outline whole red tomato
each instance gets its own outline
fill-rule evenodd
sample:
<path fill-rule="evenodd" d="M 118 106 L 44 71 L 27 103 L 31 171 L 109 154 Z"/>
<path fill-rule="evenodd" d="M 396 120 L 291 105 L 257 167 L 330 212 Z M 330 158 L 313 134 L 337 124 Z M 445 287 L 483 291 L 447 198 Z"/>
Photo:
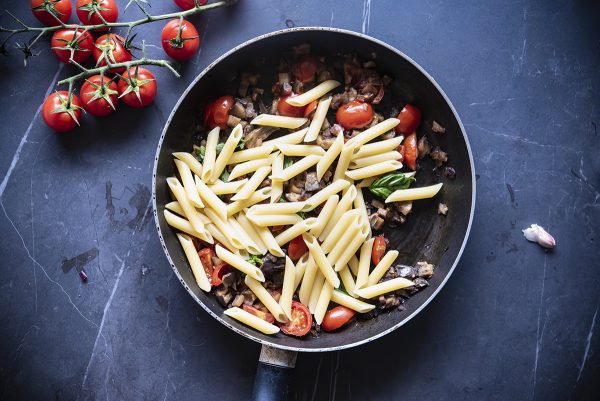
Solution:
<path fill-rule="evenodd" d="M 42 107 L 42 116 L 46 124 L 52 129 L 57 132 L 67 132 L 78 126 L 81 118 L 82 112 L 81 104 L 78 97 L 65 91 L 58 91 L 51 94 L 46 98 Z"/>
<path fill-rule="evenodd" d="M 222 129 L 226 129 L 230 110 L 234 105 L 235 101 L 232 96 L 223 96 L 218 98 L 209 104 L 205 109 L 204 122 L 207 127 L 211 129 L 218 126 Z"/>
<path fill-rule="evenodd" d="M 342 306 L 336 306 L 325 314 L 321 327 L 325 331 L 333 331 L 338 329 L 349 322 L 350 320 L 356 313 L 355 311 L 346 307 Z"/>
<path fill-rule="evenodd" d="M 56 57 L 63 63 L 70 63 L 71 54 L 74 61 L 78 63 L 83 63 L 93 54 L 94 46 L 94 41 L 92 36 L 87 32 L 83 32 L 83 30 L 67 29 L 60 29 L 55 31 L 51 40 L 51 48 Z"/>
<path fill-rule="evenodd" d="M 138 108 L 147 106 L 151 104 L 156 96 L 157 86 L 154 75 L 147 69 L 140 67 L 133 67 L 124 73 L 119 81 L 118 87 L 119 97 L 129 106 Z"/>
<path fill-rule="evenodd" d="M 97 116 L 106 116 L 115 111 L 118 104 L 118 97 L 117 84 L 106 76 L 96 75 L 86 79 L 80 90 L 80 96 L 83 108 L 92 115 Z"/>
<path fill-rule="evenodd" d="M 319 60 L 313 55 L 308 54 L 300 57 L 297 61 L 295 65 L 292 69 L 293 73 L 298 80 L 304 83 L 309 82 L 313 80 L 317 71 L 319 67 Z"/>
<path fill-rule="evenodd" d="M 106 66 L 107 62 L 113 64 L 131 61 L 132 59 L 132 54 L 125 48 L 125 39 L 116 34 L 108 33 L 109 34 L 104 34 L 97 38 L 93 52 L 94 58 L 96 62 L 96 66 Z M 117 72 L 119 73 L 125 71 L 125 68 L 117 68 L 115 69 L 111 69 L 110 72 Z"/>
<path fill-rule="evenodd" d="M 117 21 L 119 13 L 117 4 L 116 4 L 115 0 L 76 0 L 76 12 L 79 19 L 84 25 L 96 25 L 101 24 L 104 22 L 112 23 Z"/>
<path fill-rule="evenodd" d="M 67 23 L 72 13 L 72 6 L 70 0 L 31 0 L 31 9 L 34 16 L 46 26 L 54 26 L 61 25 L 60 22 Z"/>
<path fill-rule="evenodd" d="M 191 9 L 195 7 L 195 0 L 174 0 L 175 4 L 176 4 L 181 8 L 185 10 L 187 10 Z M 202 6 L 207 4 L 209 0 L 198 0 L 198 3 Z"/>
<path fill-rule="evenodd" d="M 305 110 L 306 106 L 294 106 L 287 103 L 286 100 L 289 98 L 297 96 L 297 95 L 293 93 L 288 96 L 284 96 L 279 100 L 277 109 L 280 115 L 292 117 L 301 117 L 305 114 Z"/>
<path fill-rule="evenodd" d="M 174 19 L 167 23 L 163 29 L 161 39 L 162 45 L 167 55 L 176 60 L 183 61 L 191 59 L 198 50 L 200 45 L 200 40 L 198 32 L 193 24 L 186 20 Z"/>
<path fill-rule="evenodd" d="M 409 134 L 416 130 L 420 124 L 421 120 L 421 113 L 419 109 L 407 103 L 400 112 L 397 117 L 400 121 L 398 125 L 394 128 L 395 132 L 403 134 Z"/>
<path fill-rule="evenodd" d="M 412 170 L 416 170 L 416 162 L 418 155 L 418 151 L 416 133 L 414 132 L 405 138 L 402 145 L 400 145 L 399 149 L 402 156 L 403 163 L 407 166 Z"/>
<path fill-rule="evenodd" d="M 369 103 L 356 100 L 354 100 L 339 107 L 336 113 L 336 121 L 346 130 L 363 128 L 371 122 L 373 118 L 373 111 L 372 107 Z"/>

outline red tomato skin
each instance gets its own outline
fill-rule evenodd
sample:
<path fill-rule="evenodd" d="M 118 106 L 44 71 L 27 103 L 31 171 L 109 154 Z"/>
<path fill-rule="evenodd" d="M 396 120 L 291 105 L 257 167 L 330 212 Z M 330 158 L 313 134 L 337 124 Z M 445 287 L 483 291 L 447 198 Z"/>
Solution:
<path fill-rule="evenodd" d="M 211 285 L 215 285 L 212 283 L 212 279 L 214 268 L 212 261 L 212 256 L 215 256 L 215 252 L 210 248 L 207 247 L 197 252 L 207 277 L 211 283 Z"/>
<path fill-rule="evenodd" d="M 297 95 L 293 93 L 288 96 L 284 96 L 279 100 L 277 109 L 280 115 L 284 116 L 295 117 L 303 117 L 305 110 L 305 106 L 294 106 L 287 103 L 286 99 L 297 96 Z"/>
<path fill-rule="evenodd" d="M 372 260 L 373 264 L 377 265 L 378 264 L 385 253 L 387 244 L 384 237 L 382 235 L 375 237 L 372 250 Z"/>
<path fill-rule="evenodd" d="M 51 48 L 55 56 L 62 62 L 67 64 L 70 63 L 71 54 L 70 50 L 59 48 L 67 47 L 67 43 L 65 41 L 69 42 L 73 40 L 77 42 L 76 46 L 82 50 L 75 50 L 73 57 L 74 61 L 80 64 L 84 62 L 92 56 L 95 47 L 93 37 L 87 32 L 83 33 L 83 30 L 65 29 L 60 29 L 55 31 L 51 40 Z"/>
<path fill-rule="evenodd" d="M 316 100 L 314 100 L 306 106 L 303 117 L 307 118 L 311 116 L 316 110 L 318 105 L 318 101 Z"/>
<path fill-rule="evenodd" d="M 194 0 L 174 0 L 175 4 L 179 6 L 182 10 L 187 10 L 191 9 L 195 7 L 195 3 Z M 207 4 L 209 0 L 200 0 L 199 2 L 202 6 Z"/>
<path fill-rule="evenodd" d="M 254 307 L 249 305 L 243 304 L 242 309 L 247 312 L 252 314 L 272 324 L 276 321 L 275 320 L 274 316 L 270 313 L 261 311 Z"/>
<path fill-rule="evenodd" d="M 45 10 L 34 10 L 43 4 L 45 0 L 31 0 L 31 7 L 33 15 L 41 22 L 47 26 L 56 26 L 60 25 L 56 18 L 47 11 Z M 70 0 L 60 0 L 55 3 L 53 3 L 56 11 L 59 13 L 58 17 L 63 23 L 67 23 L 72 13 L 72 6 Z"/>
<path fill-rule="evenodd" d="M 93 52 L 94 59 L 99 67 L 108 65 L 105 59 L 99 60 L 103 53 L 100 47 L 110 44 L 114 58 L 114 62 L 111 61 L 112 64 L 127 62 L 132 60 L 132 54 L 123 46 L 124 38 L 115 34 L 110 33 L 108 34 L 103 34 L 97 38 Z M 108 71 L 112 73 L 121 73 L 125 71 L 125 68 L 115 68 Z"/>
<path fill-rule="evenodd" d="M 300 259 L 308 250 L 308 248 L 302 236 L 298 236 L 291 241 L 288 246 L 288 255 L 292 261 L 296 261 Z"/>
<path fill-rule="evenodd" d="M 373 120 L 373 111 L 372 107 L 369 103 L 356 100 L 354 100 L 339 107 L 336 113 L 336 120 L 345 130 L 358 129 L 366 126 Z"/>
<path fill-rule="evenodd" d="M 94 0 L 76 0 L 76 14 L 83 25 L 97 25 L 103 23 L 102 19 L 95 12 L 89 17 L 89 13 L 90 12 L 79 8 L 93 2 Z M 100 14 L 106 22 L 112 23 L 117 21 L 119 14 L 118 7 L 115 0 L 96 0 L 98 4 L 99 8 L 106 8 L 106 10 L 99 10 Z M 98 31 L 106 31 L 108 28 L 99 28 Z"/>
<path fill-rule="evenodd" d="M 179 61 L 185 61 L 191 59 L 197 52 L 200 46 L 200 41 L 198 32 L 193 24 L 186 20 L 182 20 L 181 37 L 183 39 L 188 39 L 182 41 L 182 47 L 177 47 L 170 41 L 177 37 L 180 25 L 179 19 L 175 19 L 168 22 L 162 30 L 161 40 L 163 48 L 169 57 Z"/>
<path fill-rule="evenodd" d="M 301 337 L 307 334 L 310 330 L 312 326 L 312 316 L 307 307 L 301 303 L 296 301 L 292 301 L 292 319 L 286 323 L 279 325 L 282 332 L 289 335 Z M 297 325 L 301 323 L 301 326 Z"/>
<path fill-rule="evenodd" d="M 322 322 L 321 327 L 324 331 L 333 331 L 338 329 L 348 323 L 353 316 L 357 313 L 353 310 L 343 306 L 336 306 L 327 312 Z"/>
<path fill-rule="evenodd" d="M 83 84 L 80 90 L 80 96 L 83 108 L 89 113 L 95 116 L 100 117 L 106 116 L 114 112 L 115 110 L 105 99 L 101 98 L 91 101 L 94 95 L 95 88 L 88 81 L 100 86 L 101 82 L 110 90 L 116 91 L 114 94 L 109 95 L 110 99 L 115 107 L 116 108 L 118 104 L 117 84 L 106 76 L 102 77 L 99 75 L 88 78 Z"/>
<path fill-rule="evenodd" d="M 233 269 L 232 267 L 223 261 L 220 261 L 214 268 L 212 275 L 211 282 L 212 286 L 218 286 L 222 284 L 222 279 L 224 275 L 232 271 Z"/>
<path fill-rule="evenodd" d="M 402 145 L 403 147 L 403 152 L 401 152 L 403 156 L 403 163 L 412 170 L 415 171 L 416 169 L 416 163 L 418 155 L 416 132 L 414 132 L 407 136 L 404 140 Z"/>
<path fill-rule="evenodd" d="M 69 114 L 65 112 L 57 113 L 53 113 L 54 109 L 61 106 L 61 101 L 58 95 L 60 95 L 65 101 L 69 95 L 67 91 L 60 91 L 50 94 L 46 99 L 42 108 L 42 116 L 46 124 L 55 131 L 61 133 L 67 132 L 78 126 L 77 122 L 73 120 Z M 81 107 L 80 99 L 77 96 L 73 95 L 71 101 L 74 106 Z M 82 114 L 81 109 L 76 108 L 73 112 L 78 121 L 81 121 L 81 116 Z"/>
<path fill-rule="evenodd" d="M 222 129 L 227 129 L 227 121 L 229 113 L 235 102 L 233 96 L 223 96 L 216 99 L 208 105 L 205 110 L 204 123 L 208 128 L 212 129 L 218 126 Z"/>
<path fill-rule="evenodd" d="M 157 84 L 154 75 L 147 69 L 140 67 L 138 69 L 138 81 L 148 80 L 152 80 L 139 87 L 141 102 L 133 91 L 123 95 L 123 94 L 129 86 L 126 80 L 135 75 L 135 67 L 132 67 L 121 76 L 126 79 L 120 79 L 118 85 L 119 98 L 126 104 L 132 107 L 139 108 L 145 107 L 149 105 L 153 102 L 157 92 Z"/>
<path fill-rule="evenodd" d="M 297 79 L 303 83 L 307 83 L 313 80 L 317 71 L 319 67 L 319 60 L 315 56 L 307 54 L 300 57 L 297 61 L 295 65 L 292 69 L 293 74 Z"/>
<path fill-rule="evenodd" d="M 417 129 L 420 124 L 421 120 L 421 114 L 420 110 L 411 104 L 407 104 L 400 112 L 397 117 L 400 121 L 398 125 L 394 129 L 396 133 L 404 134 L 411 133 Z"/>

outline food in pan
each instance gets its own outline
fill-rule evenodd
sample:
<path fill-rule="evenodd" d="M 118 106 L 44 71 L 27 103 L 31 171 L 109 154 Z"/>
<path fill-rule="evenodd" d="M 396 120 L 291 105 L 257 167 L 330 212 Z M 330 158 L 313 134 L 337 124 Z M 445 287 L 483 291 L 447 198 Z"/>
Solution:
<path fill-rule="evenodd" d="M 166 179 L 174 201 L 165 205 L 164 216 L 167 223 L 179 231 L 177 235 L 197 284 L 204 291 L 212 293 L 225 308 L 225 314 L 265 334 L 281 333 L 296 336 L 339 330 L 355 318 L 365 319 L 374 317 L 383 310 L 401 309 L 404 299 L 426 287 L 435 267 L 424 260 L 413 266 L 398 265 L 399 251 L 387 248 L 387 241 L 379 232 L 385 225 L 400 226 L 412 211 L 412 201 L 435 197 L 443 185 L 416 186 L 417 159 L 429 156 L 436 162 L 438 169 L 446 174 L 448 156 L 438 146 L 433 149 L 424 135 L 418 141 L 416 131 L 421 122 L 421 111 L 410 103 L 384 114 L 381 104 L 391 78 L 377 74 L 374 60 L 362 62 L 355 56 L 346 56 L 341 64 L 311 55 L 309 46 L 300 46 L 282 60 L 278 77 L 269 94 L 261 87 L 258 75 L 242 74 L 238 93 L 217 98 L 205 106 L 203 124 L 192 150 L 173 153 L 178 176 Z M 435 121 L 431 131 L 441 136 L 446 130 Z"/>

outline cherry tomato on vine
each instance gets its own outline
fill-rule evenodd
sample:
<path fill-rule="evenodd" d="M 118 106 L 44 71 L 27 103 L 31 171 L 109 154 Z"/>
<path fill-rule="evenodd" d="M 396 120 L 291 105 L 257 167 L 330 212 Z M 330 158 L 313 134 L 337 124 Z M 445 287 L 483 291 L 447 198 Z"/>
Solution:
<path fill-rule="evenodd" d="M 325 331 L 331 331 L 336 330 L 348 323 L 353 316 L 357 313 L 353 310 L 343 306 L 337 306 L 330 310 L 327 311 L 323 319 L 321 327 Z"/>
<path fill-rule="evenodd" d="M 46 26 L 54 26 L 61 25 L 59 20 L 64 23 L 67 23 L 72 13 L 72 6 L 70 0 L 31 0 L 31 9 L 34 16 Z"/>
<path fill-rule="evenodd" d="M 226 128 L 230 110 L 234 105 L 235 101 L 232 96 L 223 96 L 216 99 L 212 102 L 208 104 L 205 110 L 204 119 L 204 124 L 211 129 L 218 126 L 222 129 Z"/>
<path fill-rule="evenodd" d="M 78 126 L 82 113 L 82 109 L 80 101 L 78 97 L 66 91 L 58 91 L 49 95 L 44 102 L 42 109 L 42 116 L 46 124 L 52 129 L 57 132 L 67 132 Z"/>
<path fill-rule="evenodd" d="M 403 158 L 402 162 L 412 170 L 416 170 L 416 162 L 418 155 L 417 140 L 415 131 L 404 139 L 403 143 L 399 148 Z"/>
<path fill-rule="evenodd" d="M 371 122 L 373 118 L 373 111 L 372 107 L 369 103 L 356 100 L 347 103 L 338 108 L 336 115 L 336 121 L 346 130 L 363 128 Z"/>
<path fill-rule="evenodd" d="M 132 54 L 125 48 L 125 39 L 118 35 L 110 33 L 104 34 L 97 38 L 93 52 L 97 67 L 106 66 L 108 61 L 111 64 L 127 62 L 132 60 Z M 125 68 L 117 68 L 115 69 L 111 69 L 110 72 L 115 72 L 119 73 L 125 71 Z"/>
<path fill-rule="evenodd" d="M 372 256 L 371 254 L 373 264 L 377 265 L 381 260 L 384 255 L 386 250 L 387 244 L 384 237 L 382 235 L 375 237 L 372 250 Z"/>
<path fill-rule="evenodd" d="M 319 60 L 315 56 L 307 54 L 300 57 L 292 69 L 294 76 L 300 81 L 304 83 L 309 82 L 313 80 L 317 71 L 319 67 Z"/>
<path fill-rule="evenodd" d="M 80 98 L 84 109 L 91 114 L 99 117 L 108 115 L 115 111 L 118 104 L 118 97 L 117 84 L 111 79 L 105 76 L 97 75 L 87 78 L 80 90 Z"/>
<path fill-rule="evenodd" d="M 70 63 L 71 54 L 74 61 L 78 63 L 82 63 L 92 56 L 94 48 L 94 41 L 92 36 L 87 32 L 83 32 L 83 30 L 67 29 L 60 29 L 55 31 L 51 40 L 51 48 L 56 57 L 63 63 Z"/>
<path fill-rule="evenodd" d="M 154 75 L 147 69 L 140 67 L 132 67 L 121 76 L 118 85 L 119 98 L 123 100 L 123 102 L 132 107 L 145 107 L 151 104 L 156 96 L 157 86 Z"/>
<path fill-rule="evenodd" d="M 292 301 L 291 319 L 288 322 L 281 325 L 280 326 L 281 331 L 286 334 L 300 337 L 306 335 L 310 330 L 312 326 L 312 316 L 306 306 L 301 303 L 296 301 Z"/>
<path fill-rule="evenodd" d="M 401 122 L 394 128 L 395 132 L 403 134 L 407 134 L 411 133 L 417 129 L 421 121 L 421 113 L 419 109 L 407 103 L 400 112 L 397 117 Z"/>
<path fill-rule="evenodd" d="M 96 25 L 101 24 L 104 22 L 116 22 L 119 14 L 118 7 L 115 0 L 76 0 L 76 12 L 79 19 L 84 25 Z M 107 30 L 103 28 L 99 30 Z"/>
<path fill-rule="evenodd" d="M 184 20 L 175 19 L 168 22 L 163 29 L 162 32 L 161 40 L 163 48 L 167 55 L 176 60 L 181 61 L 190 60 L 198 50 L 200 45 L 200 40 L 198 32 L 195 27 L 191 22 Z"/>
<path fill-rule="evenodd" d="M 180 8 L 184 10 L 188 10 L 194 8 L 195 6 L 195 0 L 174 0 L 175 4 L 177 4 Z M 198 0 L 198 3 L 202 6 L 207 4 L 209 0 Z"/>
<path fill-rule="evenodd" d="M 287 103 L 286 99 L 297 96 L 297 95 L 293 93 L 290 95 L 281 97 L 277 107 L 279 114 L 283 116 L 296 117 L 301 117 L 304 115 L 306 106 L 294 106 Z"/>

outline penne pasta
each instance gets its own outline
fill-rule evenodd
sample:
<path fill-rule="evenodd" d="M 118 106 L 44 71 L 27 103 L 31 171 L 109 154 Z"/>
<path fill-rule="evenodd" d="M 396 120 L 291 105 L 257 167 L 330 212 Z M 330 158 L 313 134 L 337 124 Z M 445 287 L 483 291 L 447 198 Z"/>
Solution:
<path fill-rule="evenodd" d="M 271 187 L 264 187 L 253 193 L 250 198 L 239 201 L 232 202 L 227 205 L 227 213 L 229 217 L 240 211 L 257 203 L 261 202 L 270 197 L 271 191 Z"/>
<path fill-rule="evenodd" d="M 326 225 L 330 220 L 337 206 L 339 199 L 339 195 L 331 195 L 326 201 L 317 218 L 317 222 L 313 227 L 310 232 L 314 237 L 319 237 Z"/>
<path fill-rule="evenodd" d="M 340 153 L 341 153 L 344 142 L 344 135 L 340 134 L 336 138 L 333 143 L 325 153 L 325 154 L 319 161 L 316 168 L 317 176 L 318 180 L 321 180 L 327 170 L 333 163 Z"/>
<path fill-rule="evenodd" d="M 227 238 L 228 242 L 232 245 L 237 249 L 242 249 L 246 247 L 240 235 L 234 230 L 229 226 L 227 219 L 223 220 L 219 216 L 214 210 L 207 208 L 204 210 L 207 216 L 211 221 L 214 226 L 216 226 L 223 236 Z"/>
<path fill-rule="evenodd" d="M 300 211 L 304 207 L 304 202 L 288 202 L 284 203 L 262 204 L 253 205 L 248 211 L 249 214 L 263 215 L 276 214 L 294 214 Z"/>
<path fill-rule="evenodd" d="M 240 213 L 235 217 L 238 223 L 252 240 L 260 249 L 260 254 L 263 255 L 267 253 L 268 249 L 264 242 L 263 242 L 261 237 L 258 233 L 256 227 L 249 221 L 244 213 Z"/>
<path fill-rule="evenodd" d="M 322 322 L 325 315 L 332 296 L 333 291 L 333 287 L 328 282 L 324 282 L 323 286 L 320 293 L 319 297 L 315 306 L 314 315 L 316 323 L 320 325 Z"/>
<path fill-rule="evenodd" d="M 204 291 L 209 292 L 211 289 L 211 285 L 209 279 L 208 279 L 198 254 L 195 248 L 192 240 L 189 236 L 185 234 L 177 233 L 177 237 L 182 247 L 190 265 L 193 274 L 199 287 Z"/>
<path fill-rule="evenodd" d="M 311 230 L 317 222 L 317 218 L 308 218 L 308 219 L 300 221 L 279 234 L 275 238 L 279 246 L 283 246 L 295 238 L 304 233 Z"/>
<path fill-rule="evenodd" d="M 208 188 L 216 195 L 232 194 L 237 192 L 249 179 L 241 179 L 243 180 L 224 182 L 218 180 L 213 184 L 208 185 Z"/>
<path fill-rule="evenodd" d="M 354 180 L 357 180 L 369 177 L 377 176 L 393 171 L 397 170 L 402 168 L 402 163 L 396 160 L 389 160 L 382 162 L 353 170 L 346 171 L 346 176 Z"/>
<path fill-rule="evenodd" d="M 271 203 L 276 203 L 283 194 L 283 181 L 271 178 Z M 281 152 L 272 160 L 272 175 L 280 174 L 283 169 L 284 161 L 285 156 Z"/>
<path fill-rule="evenodd" d="M 234 217 L 230 217 L 227 222 L 232 229 L 236 231 L 239 235 L 243 243 L 245 248 L 250 254 L 257 255 L 261 255 L 264 253 L 261 247 L 253 241 L 253 240 L 250 236 Z"/>
<path fill-rule="evenodd" d="M 304 212 L 313 210 L 314 209 L 328 200 L 329 197 L 338 193 L 346 189 L 351 185 L 349 181 L 342 179 L 333 182 L 324 188 L 314 194 L 309 198 L 305 201 L 305 205 L 302 210 Z"/>
<path fill-rule="evenodd" d="M 173 156 L 187 164 L 190 169 L 193 173 L 197 175 L 201 175 L 203 170 L 202 164 L 191 154 L 187 152 L 173 152 Z"/>
<path fill-rule="evenodd" d="M 221 175 L 226 166 L 227 162 L 230 158 L 241 139 L 243 135 L 243 131 L 242 127 L 239 123 L 231 132 L 224 145 L 223 148 L 216 159 L 214 167 L 209 180 L 204 180 L 207 184 L 214 183 Z"/>
<path fill-rule="evenodd" d="M 220 127 L 216 127 L 208 133 L 206 141 L 206 147 L 204 159 L 204 166 L 201 177 L 203 181 L 207 182 L 211 182 L 212 173 L 215 167 L 216 157 L 216 148 L 218 144 L 220 132 Z"/>
<path fill-rule="evenodd" d="M 299 127 L 305 124 L 308 120 L 305 118 L 284 116 L 268 114 L 260 114 L 251 121 L 250 124 L 255 125 L 268 126 L 282 128 L 294 129 Z"/>
<path fill-rule="evenodd" d="M 371 299 L 390 292 L 409 287 L 415 284 L 411 281 L 402 277 L 398 277 L 393 279 L 382 282 L 374 285 L 359 289 L 355 289 L 355 293 L 362 298 Z"/>
<path fill-rule="evenodd" d="M 357 158 L 350 161 L 349 167 L 352 169 L 356 169 L 387 161 L 392 160 L 401 160 L 402 156 L 399 152 L 395 151 L 391 151 L 383 153 L 369 156 L 362 158 Z"/>
<path fill-rule="evenodd" d="M 227 207 L 225 203 L 215 194 L 208 187 L 197 175 L 195 178 L 195 184 L 196 192 L 213 211 L 223 220 L 227 220 Z"/>
<path fill-rule="evenodd" d="M 180 160 L 176 159 L 174 161 L 178 170 L 185 193 L 188 199 L 193 206 L 199 208 L 203 208 L 204 205 L 198 194 L 197 190 L 195 189 L 194 180 L 190 169 L 188 165 Z"/>
<path fill-rule="evenodd" d="M 270 230 L 266 227 L 262 227 L 253 225 L 262 242 L 264 243 L 270 253 L 275 256 L 284 258 L 285 254 L 276 241 Z"/>
<path fill-rule="evenodd" d="M 238 270 L 247 275 L 247 278 L 251 278 L 258 282 L 264 282 L 265 280 L 264 276 L 261 270 L 257 267 L 251 264 L 241 257 L 233 253 L 218 244 L 215 247 L 215 251 L 218 258 L 227 263 Z"/>
<path fill-rule="evenodd" d="M 239 249 L 232 245 L 228 238 L 222 234 L 220 230 L 213 224 L 208 224 L 205 226 L 207 231 L 213 236 L 215 240 L 230 251 L 236 254 L 240 253 Z"/>
<path fill-rule="evenodd" d="M 333 214 L 330 220 L 324 229 L 319 237 L 320 240 L 324 240 L 329 234 L 335 226 L 340 220 L 343 214 L 348 211 L 351 207 L 356 196 L 356 189 L 352 184 L 348 191 L 343 195 L 338 204 L 336 209 Z"/>
<path fill-rule="evenodd" d="M 325 278 L 321 272 L 317 272 L 312 289 L 311 290 L 310 297 L 307 305 L 306 305 L 311 313 L 314 314 L 323 286 L 327 282 Z"/>
<path fill-rule="evenodd" d="M 352 147 L 359 148 L 366 143 L 383 134 L 391 130 L 401 122 L 396 118 L 389 118 L 369 128 L 350 139 L 343 147 Z"/>
<path fill-rule="evenodd" d="M 345 179 L 346 175 L 349 165 L 351 156 L 354 151 L 355 147 L 351 146 L 345 146 L 345 144 L 342 148 L 336 167 L 333 178 L 334 181 L 340 179 Z"/>
<path fill-rule="evenodd" d="M 173 201 L 166 204 L 165 208 L 181 216 L 185 217 L 185 214 L 179 203 L 177 201 Z M 201 220 L 203 224 L 208 224 L 210 223 L 210 219 L 209 219 L 203 214 L 199 212 L 198 213 L 199 215 Z"/>
<path fill-rule="evenodd" d="M 395 261 L 399 253 L 395 249 L 386 253 L 385 255 L 376 266 L 370 274 L 367 282 L 367 286 L 371 286 L 376 284 L 388 271 L 393 262 Z"/>
<path fill-rule="evenodd" d="M 317 108 L 314 114 L 305 137 L 304 138 L 304 142 L 312 142 L 316 140 L 326 118 L 327 112 L 329 109 L 332 100 L 331 96 L 327 98 L 319 101 Z"/>
<path fill-rule="evenodd" d="M 318 272 L 318 268 L 314 259 L 309 252 L 308 259 L 305 270 L 300 287 L 298 293 L 300 302 L 304 304 L 304 305 L 308 305 L 312 289 L 316 276 Z"/>
<path fill-rule="evenodd" d="M 201 233 L 196 231 L 189 222 L 189 221 L 172 213 L 167 210 L 164 210 L 164 216 L 167 224 L 189 235 L 202 239 L 202 240 L 211 244 L 215 242 L 211 234 L 206 230 Z"/>
<path fill-rule="evenodd" d="M 359 259 L 355 256 L 357 255 L 353 255 L 350 259 L 348 263 L 349 268 L 352 273 L 355 276 L 353 277 L 357 277 L 358 273 L 359 265 Z"/>
<path fill-rule="evenodd" d="M 292 319 L 291 313 L 291 309 L 292 299 L 295 289 L 296 271 L 295 273 L 296 268 L 290 258 L 286 257 L 285 267 L 281 295 L 279 300 L 279 304 L 284 312 L 288 320 Z"/>
<path fill-rule="evenodd" d="M 271 171 L 271 165 L 268 166 L 260 167 L 244 185 L 239 191 L 238 193 L 234 195 L 231 199 L 233 201 L 248 199 L 254 194 L 256 190 L 262 183 L 267 177 Z"/>
<path fill-rule="evenodd" d="M 374 238 L 372 238 L 363 243 L 360 251 L 358 271 L 356 278 L 356 282 L 355 289 L 362 288 L 367 285 L 370 270 L 373 244 L 374 242 Z"/>
<path fill-rule="evenodd" d="M 350 241 L 334 263 L 335 267 L 335 271 L 339 271 L 345 267 L 350 259 L 358 250 L 364 242 L 369 234 L 368 222 L 365 222 L 361 227 L 357 236 Z"/>
<path fill-rule="evenodd" d="M 355 282 L 351 272 L 350 271 L 350 270 L 347 266 L 345 267 L 339 271 L 339 275 L 342 282 L 347 293 L 351 295 L 351 296 L 354 295 Z"/>
<path fill-rule="evenodd" d="M 200 233 L 204 232 L 204 225 L 198 213 L 195 208 L 188 199 L 184 189 L 178 179 L 173 177 L 167 178 L 167 183 L 171 191 L 175 197 L 185 214 L 185 216 L 191 224 L 194 229 L 195 230 Z"/>
<path fill-rule="evenodd" d="M 250 276 L 246 276 L 244 282 L 269 311 L 275 318 L 279 322 L 286 322 L 287 318 L 285 313 L 282 308 L 273 297 L 259 281 Z"/>
<path fill-rule="evenodd" d="M 337 81 L 331 80 L 326 80 L 318 85 L 312 89 L 304 93 L 297 96 L 292 97 L 288 97 L 286 100 L 287 103 L 293 106 L 305 106 L 313 101 L 318 99 L 331 91 L 341 85 L 341 83 Z"/>
<path fill-rule="evenodd" d="M 263 142 L 261 146 L 274 146 L 280 144 L 300 144 L 303 140 L 308 128 L 303 129 L 299 130 L 286 135 L 271 139 Z"/>
<path fill-rule="evenodd" d="M 325 150 L 321 146 L 313 145 L 284 144 L 279 144 L 275 146 L 286 156 L 301 156 L 314 155 L 321 156 L 325 155 Z"/>
<path fill-rule="evenodd" d="M 371 156 L 380 154 L 398 149 L 404 138 L 401 134 L 400 136 L 389 139 L 384 140 L 366 144 L 357 148 L 352 157 L 353 160 L 359 159 Z"/>
<path fill-rule="evenodd" d="M 301 283 L 305 272 L 307 267 L 310 256 L 308 252 L 302 256 L 298 261 L 295 266 L 295 272 L 294 293 L 298 287 Z"/>
<path fill-rule="evenodd" d="M 317 240 L 314 236 L 304 233 L 303 238 L 308 248 L 311 255 L 314 259 L 319 269 L 325 277 L 328 282 L 335 288 L 338 288 L 340 284 L 340 281 L 338 277 L 330 263 L 327 259 L 320 246 Z"/>
<path fill-rule="evenodd" d="M 265 334 L 270 335 L 278 333 L 280 331 L 279 327 L 264 320 L 256 316 L 237 307 L 233 307 L 225 310 L 224 314 L 249 326 Z"/>
<path fill-rule="evenodd" d="M 357 187 L 357 194 L 353 202 L 354 208 L 360 212 L 364 219 L 364 221 L 368 221 L 368 213 L 364 199 L 362 188 Z M 369 224 L 369 236 L 371 233 L 371 228 Z"/>
<path fill-rule="evenodd" d="M 302 221 L 302 218 L 296 214 L 292 215 L 275 215 L 277 214 L 269 215 L 263 215 L 247 214 L 248 219 L 258 226 L 263 227 L 275 226 L 288 225 L 293 225 Z"/>
<path fill-rule="evenodd" d="M 271 178 L 272 179 L 287 181 L 305 171 L 319 162 L 320 157 L 316 155 L 308 155 L 299 160 L 293 164 L 289 167 L 285 168 L 277 175 L 273 174 Z"/>
<path fill-rule="evenodd" d="M 267 145 L 263 144 L 263 145 L 256 147 L 239 151 L 234 152 L 231 156 L 226 163 L 228 165 L 233 164 L 237 164 L 245 162 L 252 160 L 262 159 L 267 157 L 272 153 L 274 149 L 274 145 Z"/>
<path fill-rule="evenodd" d="M 395 191 L 386 198 L 385 203 L 400 201 L 404 201 L 424 199 L 430 198 L 436 195 L 442 187 L 442 183 L 420 188 L 413 188 L 397 190 Z"/>
<path fill-rule="evenodd" d="M 259 168 L 267 166 L 271 166 L 276 155 L 273 155 L 273 157 L 267 157 L 265 158 L 252 160 L 238 164 L 231 170 L 229 177 L 230 180 L 233 180 L 242 176 L 252 173 L 256 172 Z"/>
<path fill-rule="evenodd" d="M 360 313 L 365 313 L 370 311 L 374 309 L 376 306 L 359 300 L 352 297 L 342 292 L 343 291 L 334 290 L 332 294 L 331 301 L 356 311 Z"/>
<path fill-rule="evenodd" d="M 331 252 L 335 246 L 343 242 L 343 237 L 349 232 L 353 230 L 358 231 L 358 222 L 359 212 L 353 209 L 344 213 L 339 220 L 335 222 L 331 231 L 323 240 L 321 247 L 326 254 Z"/>

